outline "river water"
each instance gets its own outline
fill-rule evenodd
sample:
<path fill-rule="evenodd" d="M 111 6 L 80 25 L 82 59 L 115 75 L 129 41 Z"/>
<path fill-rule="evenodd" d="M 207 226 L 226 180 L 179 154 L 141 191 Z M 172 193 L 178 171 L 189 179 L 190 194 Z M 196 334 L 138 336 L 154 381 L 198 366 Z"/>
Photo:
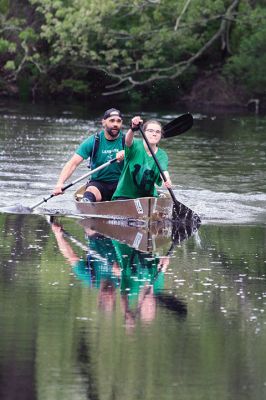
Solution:
<path fill-rule="evenodd" d="M 162 142 L 162 146 L 169 154 L 169 167 L 177 199 L 201 215 L 202 225 L 198 231 L 178 232 L 177 228 L 170 227 L 163 234 L 135 228 L 114 227 L 112 235 L 104 235 L 105 229 L 96 222 L 85 223 L 74 216 L 73 189 L 51 200 L 30 215 L 6 213 L 6 207 L 16 204 L 31 206 L 50 194 L 61 169 L 82 139 L 99 128 L 102 110 L 94 111 L 78 106 L 5 104 L 0 104 L 0 175 L 1 194 L 0 205 L 0 325 L 0 398 L 21 400 L 88 399 L 196 400 L 201 399 L 264 399 L 266 395 L 266 274 L 266 120 L 265 116 L 230 114 L 194 114 L 194 126 L 190 131 Z M 140 112 L 144 119 L 155 117 L 166 123 L 183 113 L 177 109 L 157 112 Z M 85 162 L 72 178 L 79 178 L 87 169 Z M 139 245 L 147 236 L 150 240 L 148 249 Z M 124 119 L 126 127 L 132 115 L 129 110 Z M 59 212 L 67 216 L 49 217 Z"/>

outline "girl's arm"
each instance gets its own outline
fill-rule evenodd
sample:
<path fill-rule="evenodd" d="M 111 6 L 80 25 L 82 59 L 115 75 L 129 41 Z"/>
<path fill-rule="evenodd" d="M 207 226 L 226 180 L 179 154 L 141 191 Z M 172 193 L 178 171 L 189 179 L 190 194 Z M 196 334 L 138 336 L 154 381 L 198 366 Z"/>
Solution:
<path fill-rule="evenodd" d="M 167 188 L 171 188 L 172 186 L 172 184 L 169 173 L 168 171 L 164 171 L 164 174 L 166 178 L 166 181 L 162 181 L 164 182 L 164 186 Z"/>
<path fill-rule="evenodd" d="M 132 118 L 131 125 L 131 127 L 126 134 L 125 141 L 125 143 L 127 147 L 131 147 L 132 143 L 133 143 L 134 133 L 137 129 L 138 130 L 139 125 L 143 123 L 143 120 L 139 117 L 141 116 L 134 116 L 136 117 Z"/>

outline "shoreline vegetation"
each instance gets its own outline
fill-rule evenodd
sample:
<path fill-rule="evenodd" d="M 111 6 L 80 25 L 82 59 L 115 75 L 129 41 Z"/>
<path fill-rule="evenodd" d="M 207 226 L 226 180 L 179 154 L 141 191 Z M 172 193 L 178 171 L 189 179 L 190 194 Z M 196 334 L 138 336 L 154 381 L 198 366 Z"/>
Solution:
<path fill-rule="evenodd" d="M 264 0 L 215 0 L 208 2 L 202 0 L 177 2 L 173 0 L 137 0 L 130 4 L 124 0 L 98 2 L 90 0 L 9 0 L 0 0 L 0 99 L 18 99 L 38 102 L 44 99 L 86 101 L 98 104 L 110 103 L 110 99 L 118 103 L 147 105 L 151 102 L 157 106 L 165 104 L 173 105 L 180 104 L 190 108 L 207 108 L 240 109 L 258 112 L 266 110 L 266 60 L 265 56 L 266 30 L 265 24 L 266 6 Z"/>

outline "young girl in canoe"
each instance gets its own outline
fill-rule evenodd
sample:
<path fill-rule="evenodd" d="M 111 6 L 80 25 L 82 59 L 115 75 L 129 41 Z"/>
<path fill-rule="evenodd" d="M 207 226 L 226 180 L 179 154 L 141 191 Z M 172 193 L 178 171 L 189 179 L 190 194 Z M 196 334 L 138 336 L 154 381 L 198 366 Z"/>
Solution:
<path fill-rule="evenodd" d="M 112 200 L 137 198 L 142 197 L 157 197 L 158 195 L 155 185 L 161 185 L 162 179 L 160 172 L 144 139 L 138 139 L 134 138 L 134 132 L 138 130 L 139 126 L 143 122 L 139 116 L 137 116 L 132 119 L 131 127 L 126 134 L 125 145 L 125 156 L 124 167 L 121 174 L 117 188 L 113 195 Z M 165 151 L 159 148 L 158 145 L 163 134 L 161 124 L 155 120 L 148 120 L 143 126 L 143 130 L 148 141 L 165 175 L 166 179 L 164 183 L 167 188 L 171 188 L 171 182 L 168 170 L 168 157 Z"/>

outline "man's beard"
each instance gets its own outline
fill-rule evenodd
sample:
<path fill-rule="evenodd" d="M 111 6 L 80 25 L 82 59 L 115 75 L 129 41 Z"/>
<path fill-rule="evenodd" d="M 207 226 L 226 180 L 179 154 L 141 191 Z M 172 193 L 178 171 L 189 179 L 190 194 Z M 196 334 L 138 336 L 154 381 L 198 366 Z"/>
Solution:
<path fill-rule="evenodd" d="M 114 132 L 113 133 L 112 128 L 106 128 L 107 133 L 112 137 L 114 138 L 118 136 L 119 134 L 119 130 L 117 130 Z"/>

